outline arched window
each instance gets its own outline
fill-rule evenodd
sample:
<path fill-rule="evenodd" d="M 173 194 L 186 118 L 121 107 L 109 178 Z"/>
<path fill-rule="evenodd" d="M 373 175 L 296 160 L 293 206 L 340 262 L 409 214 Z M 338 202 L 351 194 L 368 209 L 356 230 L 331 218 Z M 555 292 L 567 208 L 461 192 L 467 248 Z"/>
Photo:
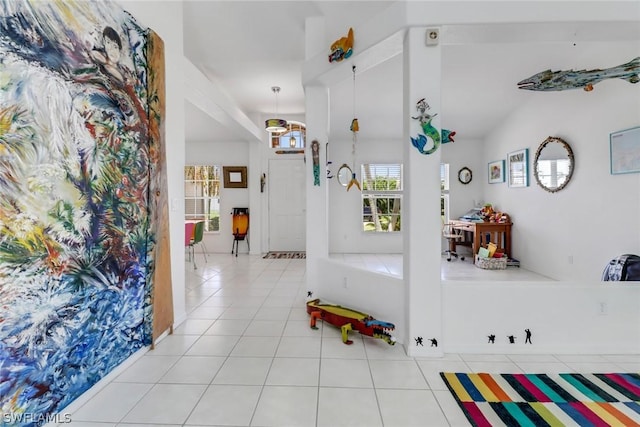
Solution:
<path fill-rule="evenodd" d="M 271 148 L 283 148 L 300 149 L 305 147 L 306 139 L 306 128 L 304 123 L 293 121 L 288 121 L 286 131 L 271 133 Z"/>

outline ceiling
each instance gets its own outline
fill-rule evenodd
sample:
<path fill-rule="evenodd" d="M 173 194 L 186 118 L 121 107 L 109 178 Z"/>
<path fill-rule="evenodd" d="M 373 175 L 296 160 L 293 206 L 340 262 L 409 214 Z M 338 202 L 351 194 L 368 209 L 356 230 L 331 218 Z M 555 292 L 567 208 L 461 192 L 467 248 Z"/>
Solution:
<path fill-rule="evenodd" d="M 305 105 L 301 74 L 305 58 L 305 18 L 317 16 L 325 17 L 325 36 L 330 42 L 344 35 L 350 26 L 355 29 L 392 5 L 392 1 L 184 1 L 184 55 L 250 118 L 258 123 L 264 115 L 274 115 L 276 99 L 270 87 L 277 85 L 282 88 L 278 98 L 278 111 L 283 117 L 304 119 Z M 517 89 L 516 82 L 546 69 L 559 70 L 605 68 L 622 64 L 640 55 L 640 26 L 637 21 L 628 23 L 534 24 L 517 24 L 448 26 L 441 29 L 442 56 L 441 127 L 457 131 L 457 138 L 482 138 L 520 105 L 535 97 L 549 95 L 542 92 L 533 92 Z M 398 138 L 402 133 L 402 53 L 357 75 L 355 112 L 360 124 L 359 138 Z M 219 123 L 186 101 L 186 141 L 230 141 L 242 139 L 240 132 Z M 349 126 L 354 114 L 353 80 L 345 79 L 330 87 L 330 132 L 333 137 L 349 137 Z M 621 80 L 601 82 L 596 88 L 609 84 L 630 84 Z"/>

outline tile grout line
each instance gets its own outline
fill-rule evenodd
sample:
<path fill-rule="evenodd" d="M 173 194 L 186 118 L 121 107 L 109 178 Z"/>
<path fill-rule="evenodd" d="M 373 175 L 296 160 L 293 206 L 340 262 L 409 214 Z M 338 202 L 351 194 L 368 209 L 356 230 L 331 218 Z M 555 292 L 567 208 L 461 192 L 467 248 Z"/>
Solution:
<path fill-rule="evenodd" d="M 262 385 L 256 403 L 249 421 L 249 425 L 252 424 L 258 408 L 262 396 L 272 367 L 279 347 L 282 341 L 282 337 L 284 333 L 284 326 L 281 332 L 279 340 L 277 345 L 272 356 L 271 357 L 271 361 L 268 368 Z M 270 289 L 269 294 L 271 294 L 275 288 L 279 279 L 275 283 L 274 287 Z M 262 304 L 256 313 L 257 314 L 260 308 L 264 307 L 264 300 Z M 287 318 L 287 320 L 290 315 L 290 311 Z M 280 278 L 282 275 L 281 271 Z M 286 321 L 285 326 L 286 328 Z M 254 317 L 255 320 L 255 314 Z"/>

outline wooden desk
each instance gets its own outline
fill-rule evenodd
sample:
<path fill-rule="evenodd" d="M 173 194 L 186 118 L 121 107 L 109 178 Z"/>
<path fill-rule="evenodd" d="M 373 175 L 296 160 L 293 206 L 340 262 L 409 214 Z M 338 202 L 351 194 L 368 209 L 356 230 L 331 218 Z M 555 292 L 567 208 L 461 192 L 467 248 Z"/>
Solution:
<path fill-rule="evenodd" d="M 511 251 L 511 233 L 512 223 L 471 222 L 458 220 L 450 220 L 454 224 L 454 228 L 466 232 L 473 233 L 472 251 L 475 259 L 475 255 L 481 246 L 486 246 L 490 242 L 494 243 L 510 257 L 513 258 Z"/>

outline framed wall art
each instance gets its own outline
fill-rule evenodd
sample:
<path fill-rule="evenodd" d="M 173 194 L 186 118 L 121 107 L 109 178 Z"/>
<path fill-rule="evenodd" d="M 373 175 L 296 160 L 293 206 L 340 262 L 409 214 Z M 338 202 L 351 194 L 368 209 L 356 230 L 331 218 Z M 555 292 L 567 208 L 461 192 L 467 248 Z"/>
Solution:
<path fill-rule="evenodd" d="M 488 180 L 489 184 L 502 183 L 505 181 L 505 160 L 499 160 L 488 163 Z"/>
<path fill-rule="evenodd" d="M 508 183 L 509 187 L 526 187 L 529 185 L 528 172 L 528 149 L 520 149 L 522 150 L 515 151 L 508 154 Z"/>
<path fill-rule="evenodd" d="M 640 126 L 633 128 L 610 133 L 610 168 L 611 174 L 617 174 L 636 173 L 640 172 Z"/>
<path fill-rule="evenodd" d="M 225 188 L 247 188 L 247 167 L 243 166 L 223 166 L 223 180 Z"/>

